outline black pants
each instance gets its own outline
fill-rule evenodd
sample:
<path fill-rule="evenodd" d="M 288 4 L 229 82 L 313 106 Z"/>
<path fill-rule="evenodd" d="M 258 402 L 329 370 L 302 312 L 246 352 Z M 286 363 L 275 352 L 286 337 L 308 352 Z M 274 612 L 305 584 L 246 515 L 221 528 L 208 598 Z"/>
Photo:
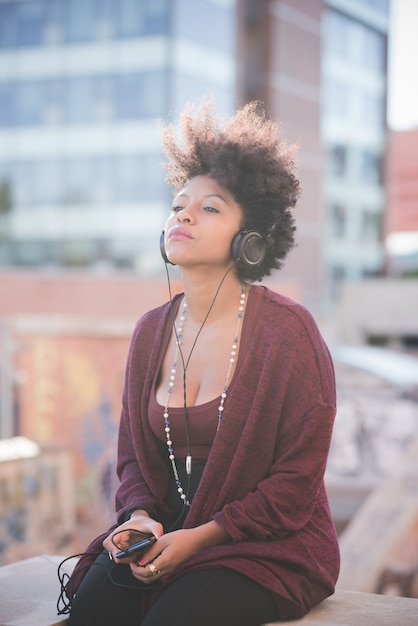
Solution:
<path fill-rule="evenodd" d="M 277 607 L 271 592 L 239 573 L 225 568 L 210 568 L 185 574 L 161 590 L 157 599 L 144 616 L 144 594 L 152 592 L 152 586 L 143 585 L 132 576 L 129 566 L 113 563 L 106 553 L 100 556 L 87 572 L 74 599 L 68 626 L 161 626 L 257 626 L 278 620 Z"/>

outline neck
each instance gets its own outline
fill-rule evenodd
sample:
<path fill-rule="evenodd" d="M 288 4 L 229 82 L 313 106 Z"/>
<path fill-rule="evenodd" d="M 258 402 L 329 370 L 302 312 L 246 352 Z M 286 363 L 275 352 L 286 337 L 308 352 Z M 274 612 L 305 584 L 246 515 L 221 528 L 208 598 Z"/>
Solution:
<path fill-rule="evenodd" d="M 183 277 L 184 291 L 188 306 L 188 319 L 198 324 L 202 323 L 210 307 L 212 307 L 206 323 L 209 324 L 214 323 L 225 317 L 230 316 L 230 311 L 235 311 L 237 299 L 242 284 L 232 269 L 229 273 L 214 277 L 210 277 L 203 281 L 201 275 L 195 280 L 189 276 Z"/>

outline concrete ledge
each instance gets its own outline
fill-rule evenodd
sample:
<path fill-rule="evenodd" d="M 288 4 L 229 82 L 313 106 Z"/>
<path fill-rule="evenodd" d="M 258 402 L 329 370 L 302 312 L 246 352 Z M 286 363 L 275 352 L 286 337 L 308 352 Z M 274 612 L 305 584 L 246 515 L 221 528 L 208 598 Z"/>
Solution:
<path fill-rule="evenodd" d="M 335 594 L 310 611 L 303 619 L 283 622 L 276 622 L 274 626 L 280 626 L 287 624 L 294 626 L 302 625 L 319 626 L 360 626 L 366 624 L 370 626 L 416 626 L 418 622 L 418 599 L 381 595 L 351 591 L 344 591 L 338 590 Z M 272 623 L 264 626 L 273 626 Z"/>
<path fill-rule="evenodd" d="M 20 561 L 0 568 L 0 626 L 63 626 L 67 621 L 67 616 L 57 616 L 56 605 L 60 591 L 60 586 L 57 574 L 57 566 L 65 557 L 44 555 Z M 64 565 L 64 571 L 70 574 L 77 560 L 72 559 Z"/>
<path fill-rule="evenodd" d="M 57 616 L 56 605 L 60 590 L 56 567 L 65 557 L 43 555 L 5 566 L 0 567 L 0 626 L 64 626 L 67 621 L 66 616 Z M 294 626 L 309 624 L 311 626 L 359 626 L 365 624 L 369 626 L 416 626 L 418 622 L 418 599 L 380 595 L 351 591 L 338 590 L 334 595 L 323 602 L 302 619 L 285 622 L 277 622 L 276 626 L 287 624 Z M 64 565 L 64 571 L 70 574 L 77 560 L 72 559 Z"/>

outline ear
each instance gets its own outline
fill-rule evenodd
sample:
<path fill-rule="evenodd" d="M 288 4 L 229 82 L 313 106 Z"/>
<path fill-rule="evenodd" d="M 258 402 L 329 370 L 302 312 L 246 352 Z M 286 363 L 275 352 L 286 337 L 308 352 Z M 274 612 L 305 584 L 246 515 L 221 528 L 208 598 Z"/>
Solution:
<path fill-rule="evenodd" d="M 266 249 L 265 242 L 262 236 L 258 231 L 252 230 L 244 230 L 236 234 L 231 245 L 231 256 L 235 262 L 245 267 L 253 267 L 261 265 L 266 255 Z"/>

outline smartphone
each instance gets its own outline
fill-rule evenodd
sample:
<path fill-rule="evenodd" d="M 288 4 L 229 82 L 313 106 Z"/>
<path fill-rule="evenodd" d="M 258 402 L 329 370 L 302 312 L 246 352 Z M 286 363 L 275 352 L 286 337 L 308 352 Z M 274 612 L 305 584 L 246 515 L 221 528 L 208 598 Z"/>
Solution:
<path fill-rule="evenodd" d="M 119 559 L 134 555 L 137 556 L 141 553 L 146 551 L 149 547 L 155 543 L 156 540 L 155 535 L 137 532 L 135 533 L 131 533 L 136 540 L 132 544 L 128 545 L 121 550 L 115 554 L 115 558 Z"/>

